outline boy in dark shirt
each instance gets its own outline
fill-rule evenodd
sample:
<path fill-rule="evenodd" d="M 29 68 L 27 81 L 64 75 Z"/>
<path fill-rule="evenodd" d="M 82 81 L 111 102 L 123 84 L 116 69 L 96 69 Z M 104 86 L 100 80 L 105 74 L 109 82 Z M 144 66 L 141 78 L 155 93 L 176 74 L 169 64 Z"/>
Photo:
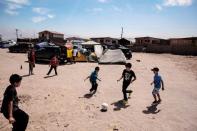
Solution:
<path fill-rule="evenodd" d="M 127 89 L 130 84 L 131 83 L 136 80 L 136 78 L 135 74 L 131 69 L 132 66 L 131 63 L 126 63 L 125 67 L 127 68 L 125 70 L 124 68 L 121 78 L 116 81 L 120 81 L 123 77 L 122 93 L 123 91 L 124 101 L 123 101 L 125 104 L 128 103 L 127 93 L 129 93 L 129 97 L 132 92 L 132 90 L 127 90 Z"/>
<path fill-rule="evenodd" d="M 92 88 L 90 89 L 90 93 L 95 94 L 97 90 L 98 85 L 96 80 L 99 79 L 97 80 L 101 81 L 98 77 L 99 67 L 97 67 L 96 66 L 95 71 L 92 72 L 90 76 L 87 77 L 84 81 L 88 79 L 89 78 L 92 85 Z M 93 93 L 91 92 L 94 91 Z"/>
<path fill-rule="evenodd" d="M 2 105 L 1 110 L 1 114 L 2 112 L 5 117 L 5 118 L 9 120 L 9 123 L 13 125 L 13 127 L 12 131 L 25 131 L 26 128 L 28 123 L 29 117 L 25 112 L 20 109 L 19 110 L 18 104 L 19 100 L 17 94 L 16 88 L 20 86 L 22 78 L 22 77 L 17 74 L 16 74 L 11 75 L 9 82 L 10 80 L 11 85 L 8 86 L 5 91 Z"/>

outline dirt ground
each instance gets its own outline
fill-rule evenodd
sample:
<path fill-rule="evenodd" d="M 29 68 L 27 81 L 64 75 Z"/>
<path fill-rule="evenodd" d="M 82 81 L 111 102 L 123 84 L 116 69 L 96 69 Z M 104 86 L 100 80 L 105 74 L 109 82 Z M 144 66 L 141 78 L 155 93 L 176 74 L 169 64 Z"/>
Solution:
<path fill-rule="evenodd" d="M 16 73 L 24 76 L 21 85 L 17 90 L 21 100 L 19 106 L 22 109 L 28 113 L 30 118 L 27 131 L 197 131 L 197 57 L 189 56 L 182 56 L 167 54 L 156 54 L 134 53 L 132 60 L 127 61 L 132 63 L 133 67 L 132 68 L 136 74 L 137 80 L 128 87 L 133 90 L 131 97 L 129 100 L 128 105 L 124 106 L 120 101 L 123 97 L 121 90 L 122 81 L 118 82 L 116 80 L 120 78 L 124 67 L 123 65 L 99 65 L 96 63 L 78 63 L 70 65 L 62 65 L 58 67 L 58 76 L 53 76 L 54 72 L 50 73 L 52 77 L 45 77 L 50 67 L 46 64 L 36 64 L 34 71 L 35 75 L 28 76 L 28 70 L 27 55 L 25 54 L 8 53 L 8 49 L 0 49 L 0 103 L 2 103 L 3 95 L 4 91 L 9 84 L 9 78 L 11 74 Z M 156 106 L 151 106 L 153 99 L 151 92 L 153 88 L 150 84 L 153 79 L 153 74 L 150 69 L 156 66 L 160 68 L 160 73 L 164 81 L 165 86 L 165 90 L 160 92 L 162 100 L 162 103 Z M 93 71 L 96 66 L 100 67 L 99 77 L 102 81 L 98 83 L 98 92 L 94 95 L 92 97 L 88 95 L 90 87 L 91 86 L 88 80 L 84 83 L 84 79 Z M 4 117 L 0 113 L 0 131 L 9 131 L 12 127 Z M 108 103 L 109 107 L 107 112 L 100 112 L 102 102 Z"/>

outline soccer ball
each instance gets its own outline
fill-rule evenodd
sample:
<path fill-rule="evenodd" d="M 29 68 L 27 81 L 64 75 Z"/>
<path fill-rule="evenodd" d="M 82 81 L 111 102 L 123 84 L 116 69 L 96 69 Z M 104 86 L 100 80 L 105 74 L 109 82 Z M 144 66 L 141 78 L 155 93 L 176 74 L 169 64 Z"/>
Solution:
<path fill-rule="evenodd" d="M 108 109 L 108 104 L 106 103 L 102 103 L 101 108 L 102 111 L 107 111 Z"/>

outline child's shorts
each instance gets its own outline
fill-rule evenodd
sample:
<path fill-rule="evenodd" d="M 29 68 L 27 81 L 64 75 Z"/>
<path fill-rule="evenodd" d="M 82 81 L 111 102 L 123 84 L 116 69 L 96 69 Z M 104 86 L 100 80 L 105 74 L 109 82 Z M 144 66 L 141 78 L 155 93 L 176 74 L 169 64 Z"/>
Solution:
<path fill-rule="evenodd" d="M 152 92 L 152 94 L 156 95 L 157 94 L 159 93 L 160 88 L 154 88 Z"/>

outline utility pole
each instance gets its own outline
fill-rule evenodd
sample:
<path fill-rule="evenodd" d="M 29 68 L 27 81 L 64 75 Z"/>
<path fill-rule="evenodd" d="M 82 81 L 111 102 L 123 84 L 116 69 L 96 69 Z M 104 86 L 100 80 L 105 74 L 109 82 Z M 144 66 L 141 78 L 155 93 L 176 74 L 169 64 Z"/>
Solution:
<path fill-rule="evenodd" d="M 2 35 L 0 33 L 0 41 L 2 41 Z"/>
<path fill-rule="evenodd" d="M 16 37 L 18 40 L 18 29 L 16 29 Z"/>
<path fill-rule="evenodd" d="M 123 28 L 122 26 L 121 35 L 121 40 L 123 37 Z"/>

